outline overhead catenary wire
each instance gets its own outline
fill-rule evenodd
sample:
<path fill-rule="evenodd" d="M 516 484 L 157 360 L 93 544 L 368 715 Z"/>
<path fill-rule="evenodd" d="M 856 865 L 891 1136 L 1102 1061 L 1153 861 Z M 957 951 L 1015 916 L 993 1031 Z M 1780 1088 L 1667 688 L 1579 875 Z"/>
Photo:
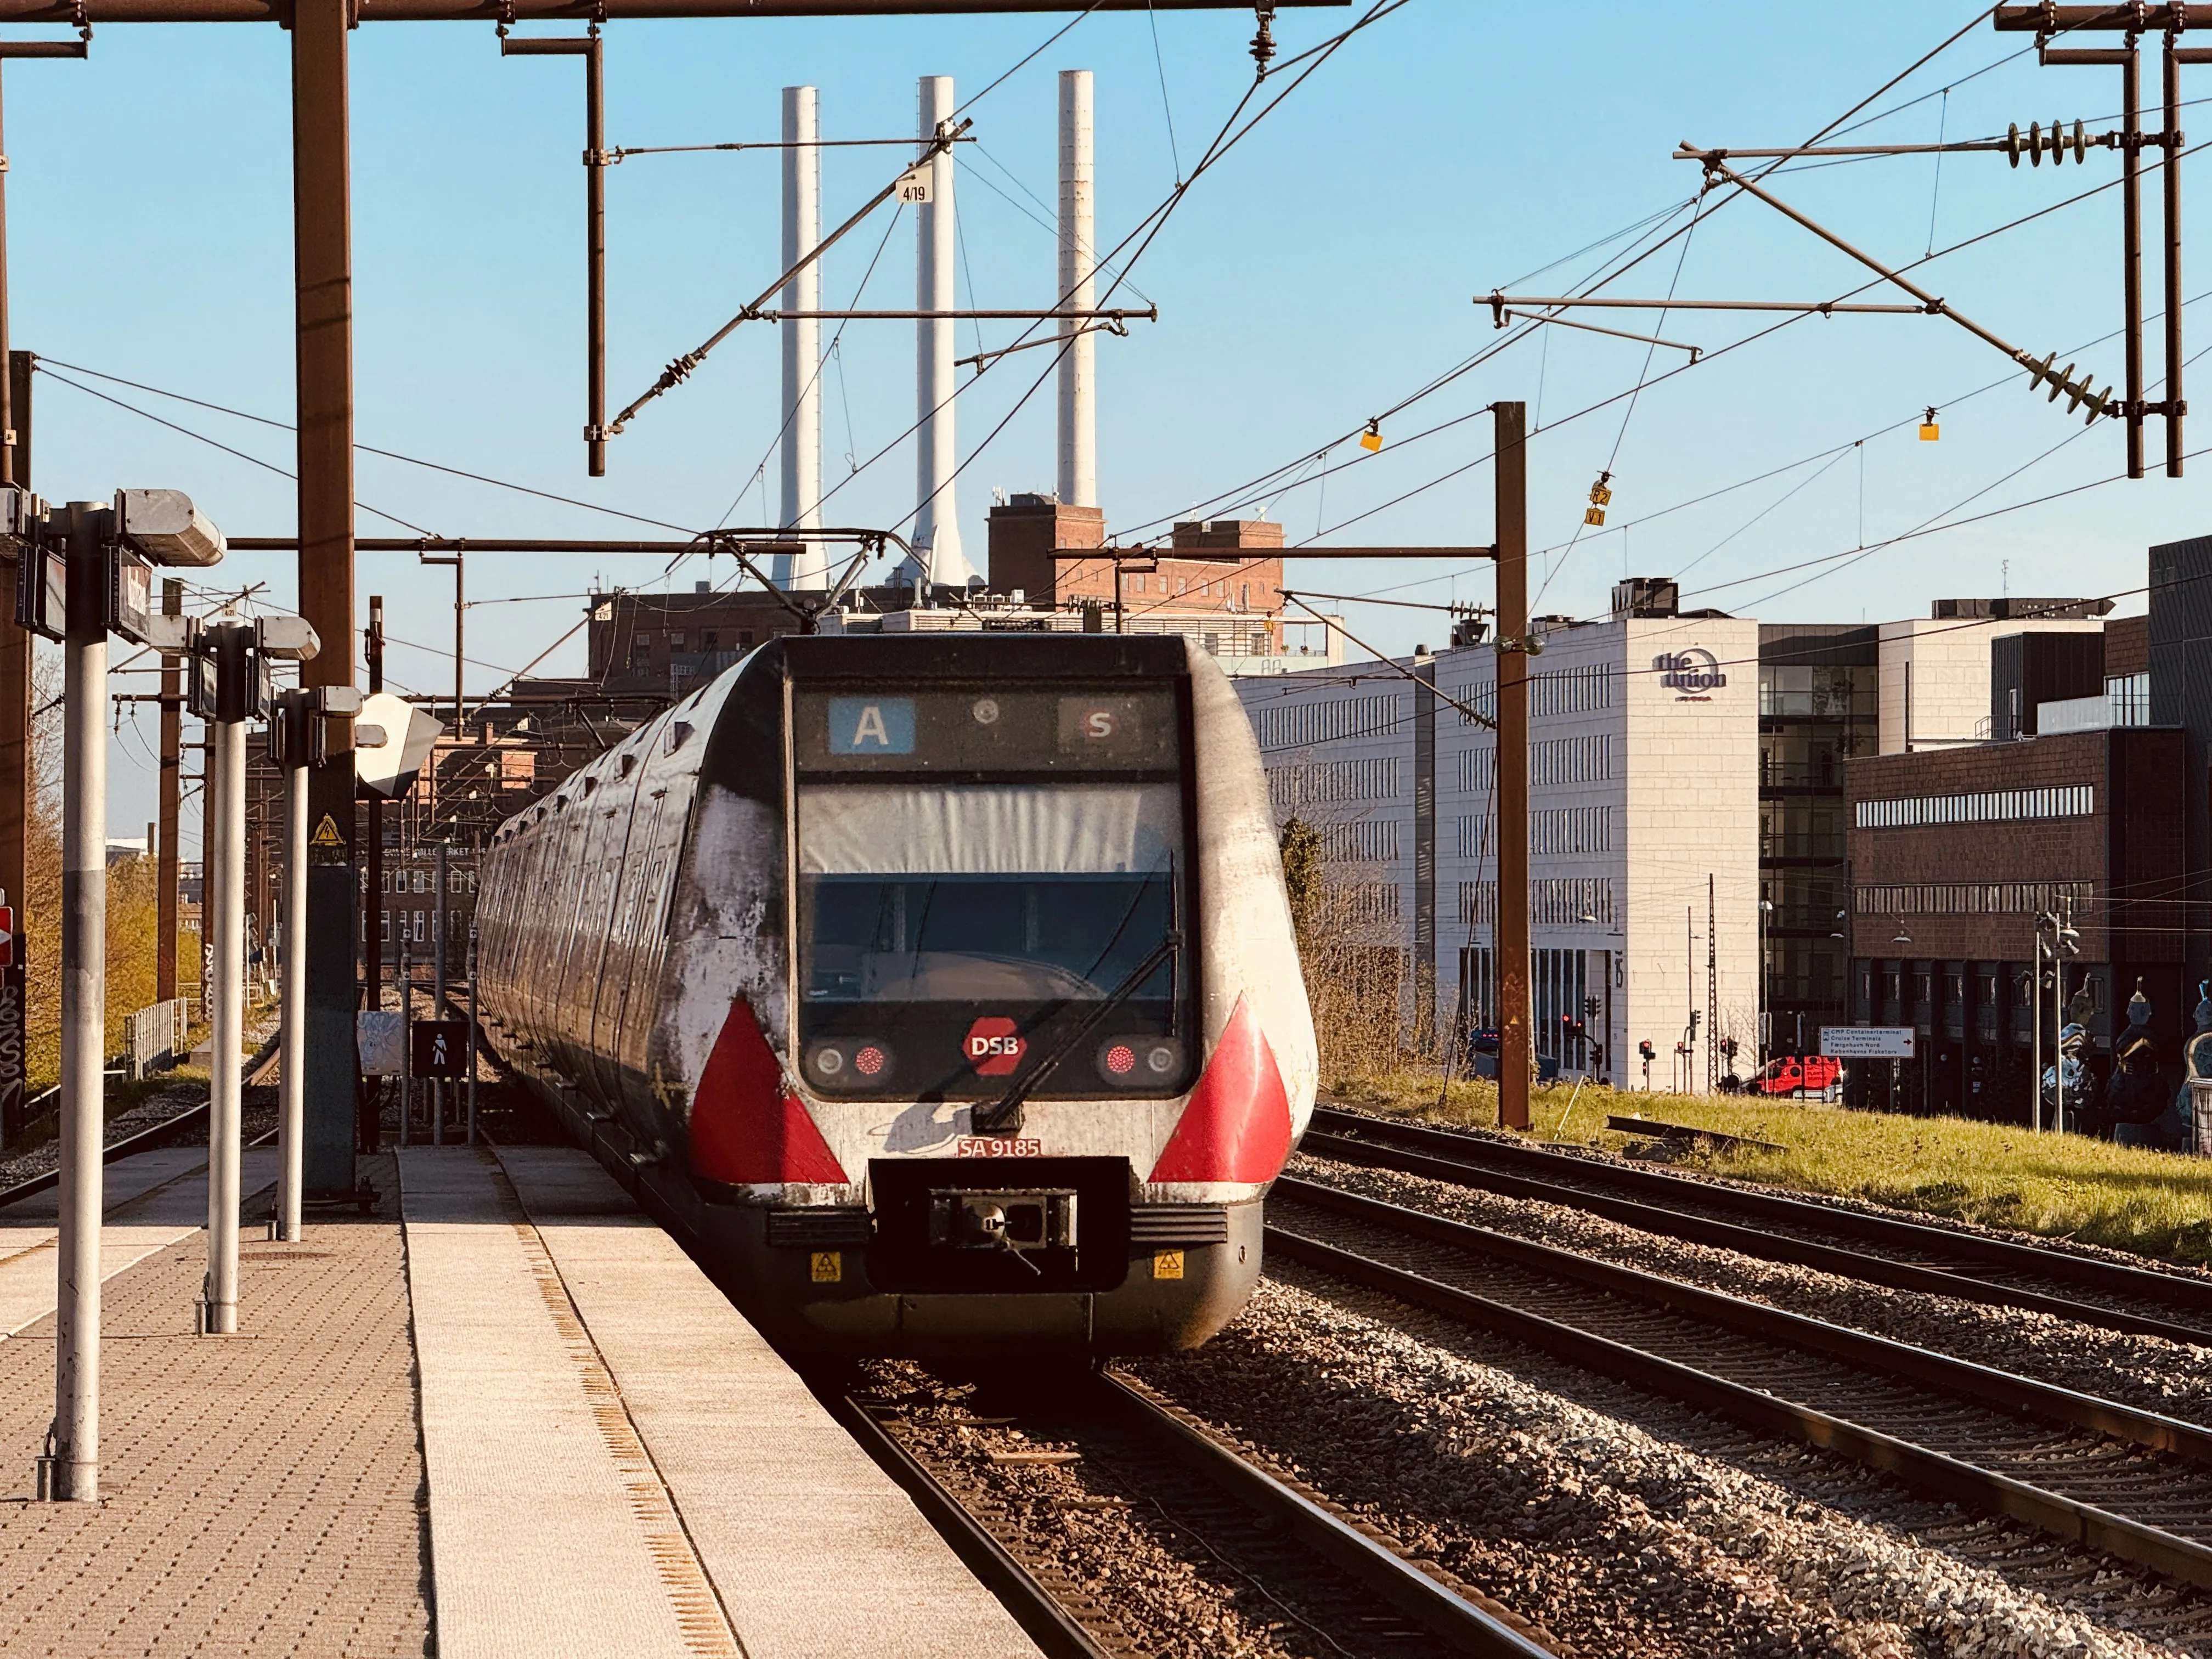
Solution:
<path fill-rule="evenodd" d="M 1704 210 L 1699 197 L 1692 197 L 1686 201 L 1662 210 L 1638 223 L 1649 224 L 1678 216 L 1686 208 L 1695 209 L 1689 225 L 1678 228 L 1625 262 L 1617 269 L 1594 278 L 1584 285 L 1583 292 L 1591 293 L 1608 284 L 1639 264 L 1674 240 L 1683 236 L 1703 218 L 1710 216 Z M 1813 136 L 1807 143 L 1813 143 L 1839 131 L 1846 131 L 1855 130 L 1843 125 L 1871 102 L 1924 66 L 1929 62 L 1969 33 L 1990 14 L 1987 10 L 1976 13 L 1974 19 L 1917 59 L 1905 70 L 1892 77 L 1881 87 Z M 1430 385 L 1385 413 L 1381 418 L 1385 419 L 1424 398 L 1431 395 L 1471 369 L 1480 362 L 1495 356 L 1519 340 L 1527 337 L 1527 331 L 1517 331 L 1457 368 L 1441 376 Z M 1230 491 L 1224 492 L 1199 505 L 1202 507 L 1211 507 L 1239 498 L 1263 483 L 1265 480 L 1274 477 L 1304 464 L 1314 452 L 1309 450 L 1296 459 L 1256 479 Z M 1486 405 L 1456 420 L 1443 422 L 1409 439 L 1401 441 L 1397 447 L 1402 448 L 1407 444 L 1430 436 L 1477 416 L 1486 410 Z M 1124 535 L 1138 534 L 1159 524 L 1169 522 L 1167 519 L 1156 519 L 1118 532 Z M 1699 361 L 1701 363 L 1749 341 L 1744 340 L 1705 352 Z M 1361 428 L 1354 428 L 1332 440 L 1329 447 L 1346 441 L 1358 435 Z M 1364 453 L 1341 465 L 1345 467 L 1357 465 L 1376 459 L 1376 455 Z M 2024 223 L 2057 207 L 2070 204 L 2063 202 L 2027 216 L 2014 223 Z M 1528 274 L 1536 275 L 1567 262 L 1577 256 L 1569 255 Z M 1935 254 L 1934 258 L 1941 258 L 1984 238 L 1977 237 Z M 1754 179 L 1762 177 L 1782 165 L 1779 160 L 1750 175 Z M 1589 246 L 1593 247 L 1601 246 L 1629 233 L 1625 229 Z M 1577 412 L 1578 415 L 1589 413 L 1594 409 L 1618 400 L 1618 397 L 1632 394 L 1624 393 L 1605 400 L 1601 404 Z M 1677 367 L 1658 378 L 1663 380 L 1682 372 L 1693 365 L 1685 364 Z M 1728 202 L 1738 199 L 1741 193 L 1739 190 L 1733 191 L 1715 207 L 1726 205 Z M 1862 293 L 1876 284 L 1869 282 L 1852 290 L 1852 294 Z M 1755 339 L 1775 331 L 1771 328 L 1760 331 L 1749 338 Z M 1910 270 L 1925 259 L 1901 267 L 1900 270 Z M 2086 192 L 2074 200 L 2085 199 L 2087 195 L 2097 193 L 2094 191 Z M 1467 469 L 1460 468 L 1446 477 L 1455 477 Z M 1953 82 L 1954 85 L 1963 84 L 1965 79 L 1972 77 L 1963 77 Z M 1553 422 L 1553 428 L 1566 423 L 1565 420 Z M 1411 495 L 1421 492 L 1414 491 L 1398 500 L 1409 499 Z M 1884 118 L 1878 116 L 1869 118 L 1869 121 Z M 1983 233 L 1984 237 L 1998 232 Z M 2098 188 L 2110 188 L 2113 185 L 2105 185 Z M 1787 320 L 1793 321 L 1799 319 L 1794 317 Z M 1516 281 L 1527 281 L 1525 276 Z M 1632 226 L 1627 228 L 1632 231 L 1636 228 Z M 2021 54 L 2015 53 L 2009 56 L 2016 57 Z M 1641 392 L 1641 385 L 1635 390 Z M 1398 504 L 1395 500 L 1390 505 Z M 2011 227 L 2001 227 L 2000 230 Z M 1345 527 L 1340 525 L 1333 528 Z"/>
<path fill-rule="evenodd" d="M 354 447 L 357 452 L 550 501 L 690 536 L 698 533 L 695 528 L 586 500 L 568 496 L 367 444 L 356 443 Z M 297 430 L 292 423 L 230 407 L 55 358 L 36 357 L 33 366 L 40 371 L 52 374 L 48 363 L 103 380 L 289 433 Z M 219 447 L 224 447 L 186 428 L 174 428 Z M 143 416 L 143 412 L 110 398 L 109 401 Z M 412 531 L 419 528 L 403 520 L 394 520 Z M 160 417 L 149 415 L 145 417 L 159 421 Z"/>

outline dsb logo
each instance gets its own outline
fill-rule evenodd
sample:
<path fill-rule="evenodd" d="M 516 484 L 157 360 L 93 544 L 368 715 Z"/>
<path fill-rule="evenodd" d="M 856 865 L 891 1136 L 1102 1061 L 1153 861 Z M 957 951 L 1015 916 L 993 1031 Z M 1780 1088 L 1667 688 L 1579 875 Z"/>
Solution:
<path fill-rule="evenodd" d="M 963 1053 L 977 1076 L 1003 1076 L 1012 1073 L 1026 1050 L 1026 1042 L 1018 1032 L 1014 1020 L 1003 1017 L 980 1018 L 972 1024 L 963 1042 Z"/>

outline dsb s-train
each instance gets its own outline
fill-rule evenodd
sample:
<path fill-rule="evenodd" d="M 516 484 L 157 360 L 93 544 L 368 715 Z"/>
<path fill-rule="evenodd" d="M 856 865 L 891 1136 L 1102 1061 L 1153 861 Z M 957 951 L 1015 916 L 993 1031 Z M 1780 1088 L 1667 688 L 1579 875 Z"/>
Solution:
<path fill-rule="evenodd" d="M 1099 1356 L 1194 1346 L 1220 1328 L 1249 1297 L 1261 1271 L 1261 1200 L 1311 1114 L 1317 1062 L 1263 772 L 1246 713 L 1212 659 L 1177 637 L 974 634 L 792 636 L 763 646 L 500 827 L 484 858 L 479 903 L 481 1007 L 494 1049 L 702 1261 L 770 1337 L 799 1352 L 947 1356 L 1017 1346 Z"/>

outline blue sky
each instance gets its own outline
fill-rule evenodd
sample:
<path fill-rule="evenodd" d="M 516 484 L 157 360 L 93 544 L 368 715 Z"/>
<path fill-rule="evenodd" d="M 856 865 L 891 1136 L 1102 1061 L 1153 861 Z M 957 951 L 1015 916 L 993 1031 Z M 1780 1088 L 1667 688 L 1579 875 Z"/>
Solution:
<path fill-rule="evenodd" d="M 1583 415 L 1638 385 L 1645 347 L 1560 331 L 1517 344 L 1386 423 L 1384 452 L 1321 482 L 1235 494 L 1237 485 L 1317 449 L 1499 339 L 1473 297 L 1501 283 L 1553 293 L 1595 269 L 1595 253 L 1530 274 L 1694 195 L 1696 167 L 1668 159 L 1676 141 L 1759 146 L 1806 139 L 1971 19 L 1967 7 L 1874 3 L 1836 13 L 1596 2 L 1571 13 L 1461 0 L 1416 0 L 1351 42 L 1197 185 L 1132 276 L 1163 319 L 1102 343 L 1102 492 L 1111 526 L 1132 532 L 1193 507 L 1280 517 L 1296 540 L 1464 544 L 1491 536 L 1487 418 L 1414 434 L 1511 397 L 1538 410 L 1530 490 L 1542 610 L 1587 615 L 1625 571 L 1683 576 L 1687 598 L 1771 620 L 1883 619 L 1954 594 L 2116 592 L 2142 586 L 2146 544 L 2203 530 L 2199 479 L 2116 483 L 1788 575 L 1774 572 L 2109 477 L 2122 465 L 2119 428 L 2067 419 L 1962 330 L 1921 316 L 1811 319 Z M 354 35 L 355 232 L 361 441 L 682 526 L 757 521 L 774 509 L 776 340 L 750 325 L 616 441 L 605 480 L 582 474 L 581 89 L 574 62 L 500 59 L 489 25 L 371 25 Z M 15 343 L 70 362 L 283 421 L 292 411 L 288 36 L 271 26 L 101 28 L 88 63 L 13 63 L 5 71 Z M 1054 195 L 1055 70 L 1097 72 L 1101 237 L 1115 241 L 1170 191 L 1249 84 L 1251 13 L 1095 15 L 976 104 L 961 185 L 963 301 L 1020 307 L 1051 299 L 1053 239 L 1030 215 Z M 608 30 L 609 138 L 637 146 L 774 137 L 782 85 L 820 86 L 825 136 L 885 137 L 911 130 L 917 76 L 945 73 L 977 93 L 1067 21 L 1060 17 L 625 24 Z M 777 164 L 762 153 L 632 158 L 610 174 L 611 392 L 617 408 L 775 276 Z M 2009 339 L 2118 380 L 2119 308 L 2117 191 L 1924 266 L 1928 285 Z M 1775 191 L 1884 258 L 1917 259 L 2116 175 L 2114 156 L 2062 173 L 1964 155 L 1867 161 L 1778 176 Z M 103 495 L 124 483 L 184 485 L 234 535 L 290 530 L 287 480 L 46 378 L 39 384 L 36 482 L 49 498 Z M 2024 40 L 1980 28 L 1869 106 L 1863 141 L 1922 142 L 2117 112 L 2117 70 L 2038 68 Z M 1707 298 L 1830 298 L 1864 274 L 1764 206 L 1735 200 L 1608 291 Z M 471 580 L 471 687 L 488 688 L 573 624 L 592 579 L 652 586 L 658 565 L 478 556 Z M 364 456 L 359 499 L 441 534 L 638 534 L 626 521 Z M 913 418 L 913 336 L 906 325 L 853 324 L 826 377 L 825 472 L 833 480 L 897 437 Z M 451 577 L 397 556 L 363 556 L 358 592 L 389 599 L 396 683 L 447 684 Z M 978 555 L 991 491 L 1051 484 L 1050 388 L 1013 416 L 960 480 L 963 532 Z M 848 304 L 880 246 L 866 304 L 912 303 L 913 226 L 881 215 L 827 259 L 827 301 Z M 1343 564 L 1299 567 L 1310 588 L 1420 599 L 1487 599 L 1480 572 Z M 896 525 L 915 506 L 911 450 L 901 448 L 844 487 L 835 518 Z M 968 447 L 1013 412 L 1050 354 L 1013 356 L 961 398 Z M 106 385 L 179 424 L 289 469 L 289 434 Z M 828 152 L 823 208 L 831 223 L 889 179 L 891 151 Z M 150 816 L 149 726 L 116 748 L 112 823 L 125 834 Z M 1347 606 L 1353 628 L 1387 650 L 1442 636 L 1441 614 Z M 1714 352 L 1772 319 L 1676 313 L 1658 331 Z M 291 559 L 238 555 L 225 579 L 291 602 Z M 1315 44 L 1353 12 L 1286 11 L 1276 27 L 1285 54 Z M 1572 543 L 1590 482 L 1613 471 L 1613 530 Z M 1942 441 L 1918 443 L 1910 420 L 1942 406 Z M 2190 70 L 2184 95 L 2212 97 L 2212 78 Z M 2146 264 L 2147 304 L 2163 304 L 2155 258 Z M 2187 314 L 2212 346 L 2209 304 Z"/>

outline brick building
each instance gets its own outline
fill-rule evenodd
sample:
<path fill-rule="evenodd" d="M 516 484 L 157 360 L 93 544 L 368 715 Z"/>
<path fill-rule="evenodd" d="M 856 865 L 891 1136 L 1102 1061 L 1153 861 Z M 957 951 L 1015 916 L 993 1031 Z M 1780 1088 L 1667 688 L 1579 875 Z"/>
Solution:
<path fill-rule="evenodd" d="M 1920 1036 L 1916 1062 L 1861 1062 L 1852 1090 L 1863 1103 L 2026 1121 L 2029 1096 L 2033 920 L 2039 911 L 2065 911 L 2081 934 L 2081 953 L 2065 964 L 2064 1000 L 2106 1056 L 2139 980 L 2152 1004 L 2158 1044 L 2171 1062 L 2196 999 L 2185 995 L 2185 939 L 2174 923 L 2185 879 L 2186 734 L 2176 728 L 2108 725 L 2106 729 L 2041 734 L 2032 739 L 1856 760 L 1848 766 L 1854 1014 L 1860 1023 L 1914 1027 Z M 2054 1033 L 2045 998 L 2045 1057 Z"/>

